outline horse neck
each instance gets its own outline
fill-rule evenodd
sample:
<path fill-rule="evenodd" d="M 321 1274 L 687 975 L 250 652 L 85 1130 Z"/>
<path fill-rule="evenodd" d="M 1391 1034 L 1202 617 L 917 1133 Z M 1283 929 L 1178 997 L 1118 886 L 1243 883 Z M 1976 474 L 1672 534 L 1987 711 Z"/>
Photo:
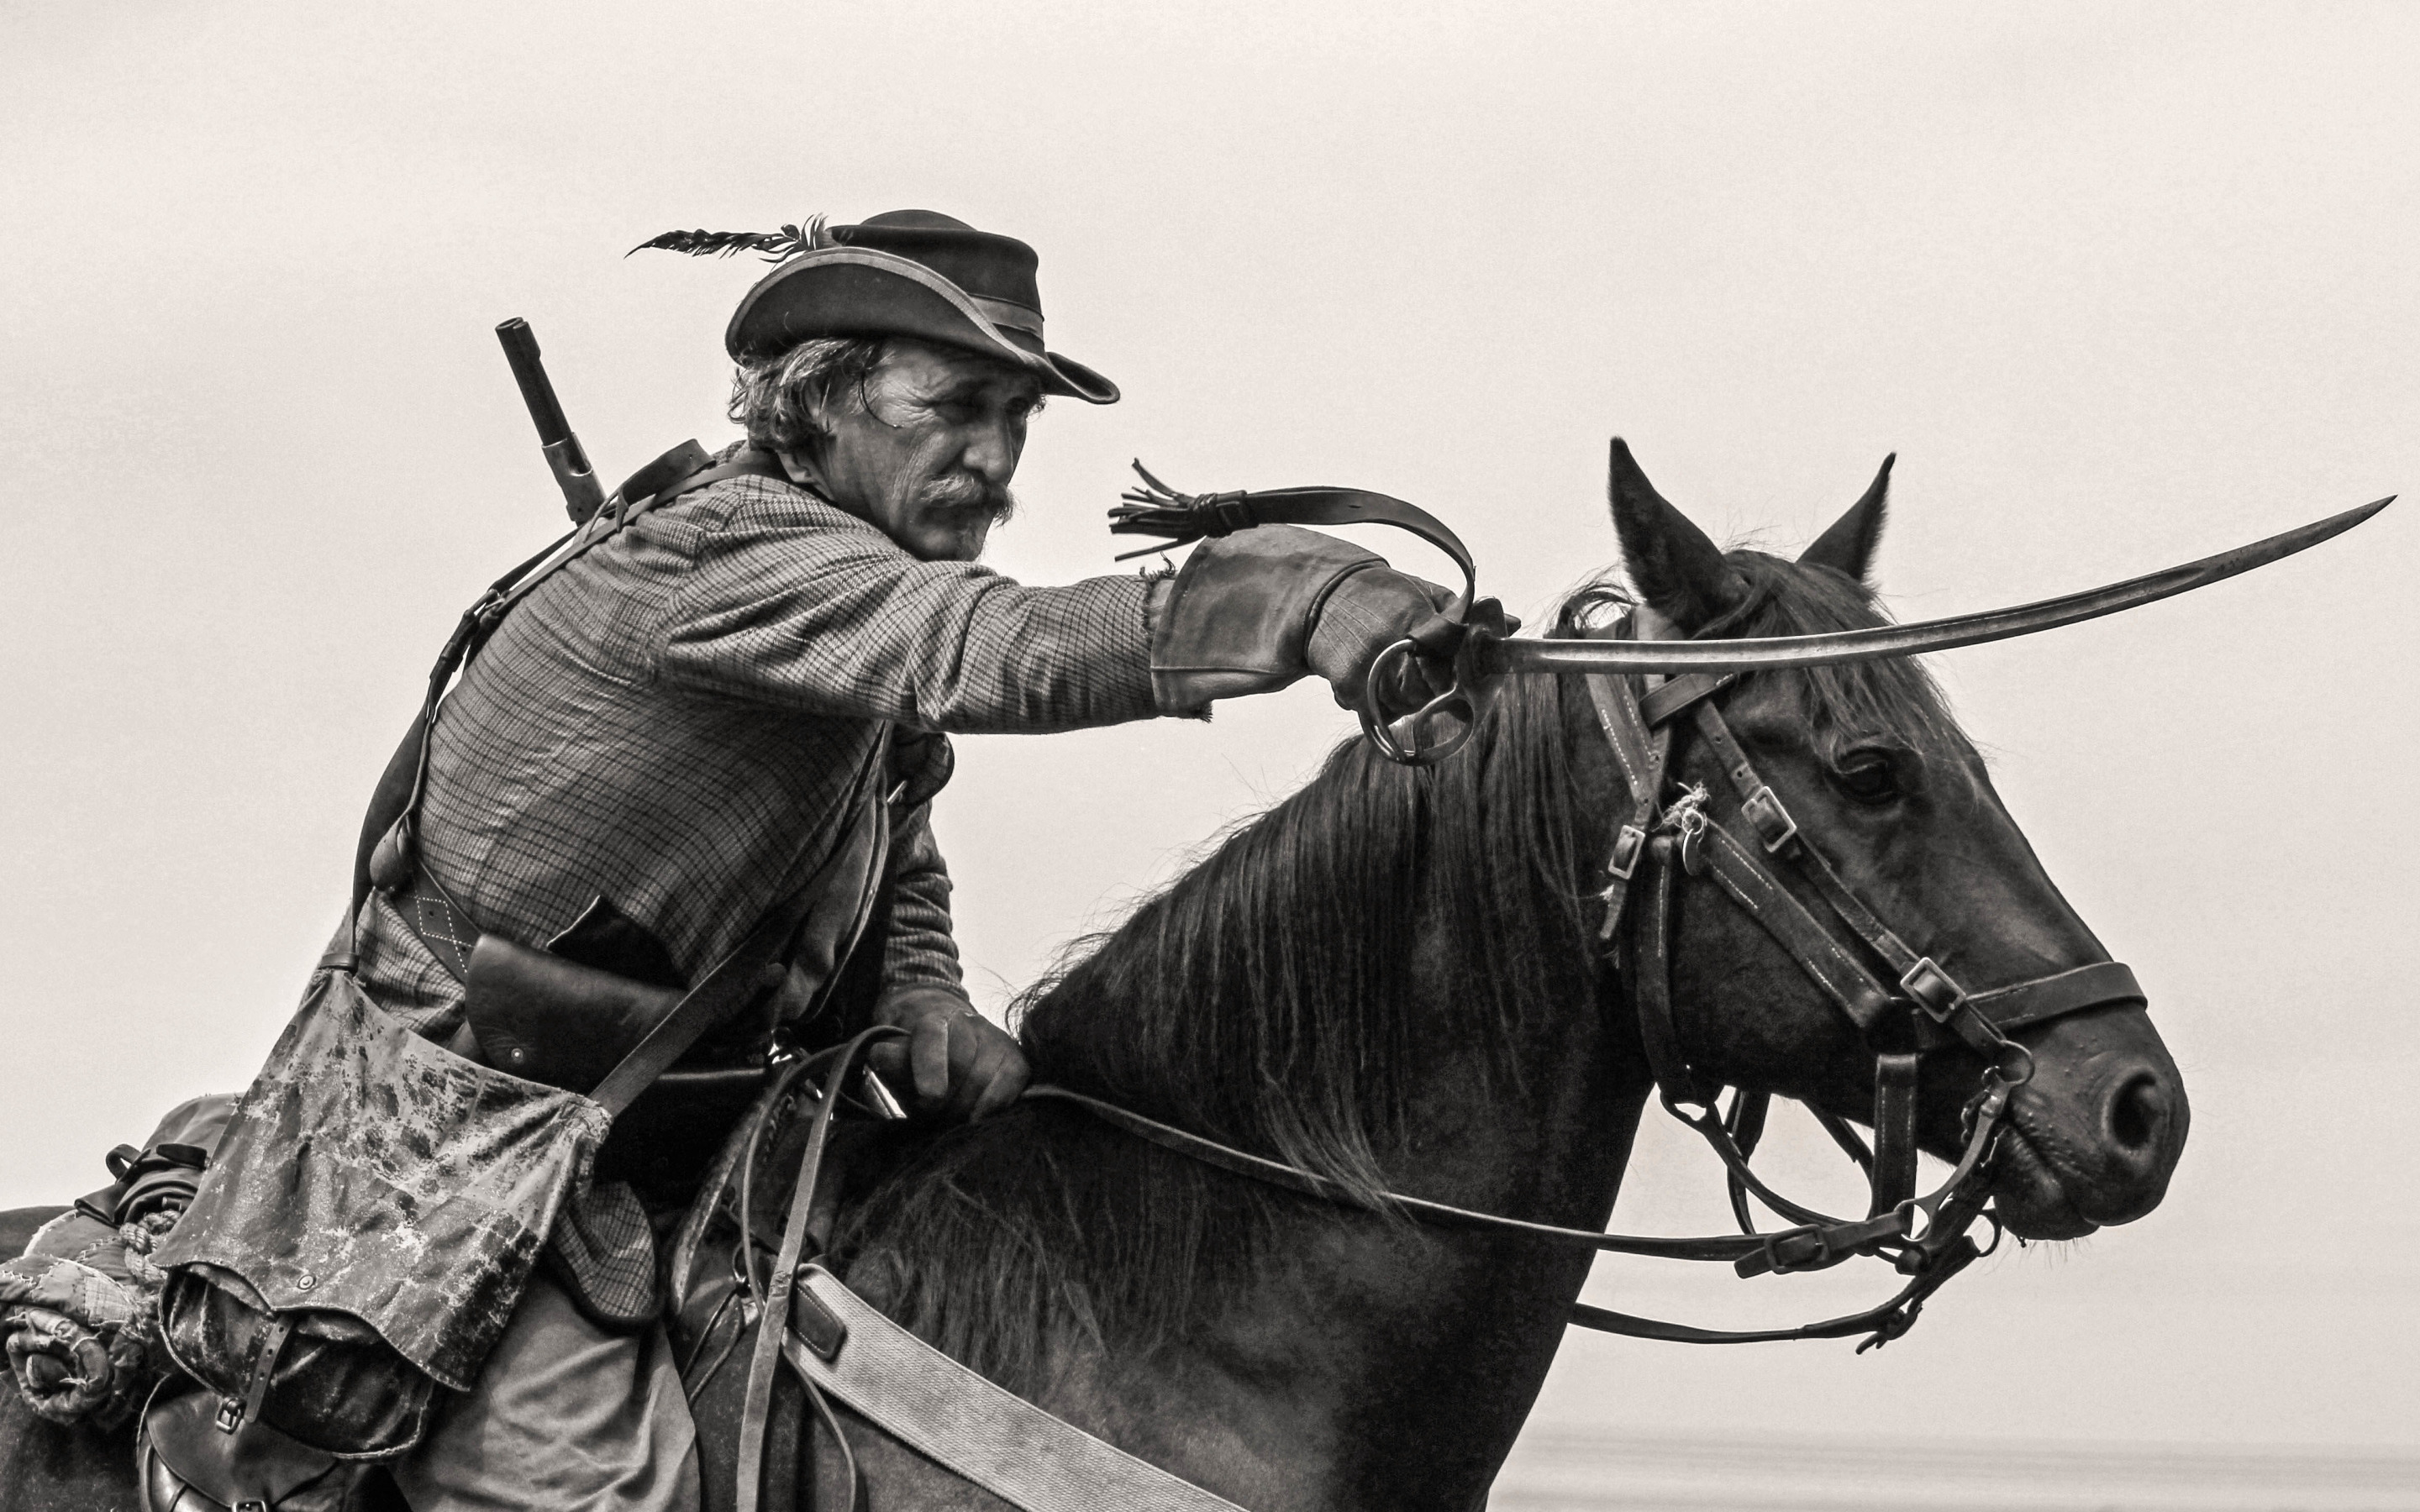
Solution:
<path fill-rule="evenodd" d="M 1234 836 L 1032 1004 L 1023 1027 L 1038 1073 L 1370 1190 L 1417 1176 L 1425 1195 L 1488 1204 L 1543 1195 L 1573 1119 L 1604 1112 L 1607 1087 L 1632 1083 L 1627 1030 L 1607 1033 L 1590 935 L 1579 902 L 1610 775 L 1586 723 L 1551 683 L 1508 688 L 1469 748 L 1443 767 L 1419 773 L 1388 766 L 1357 743 L 1339 749 L 1314 782 Z M 1439 1131 L 1455 1132 L 1441 1165 Z M 1577 1143 L 1602 1155 L 1595 1131 Z"/>
<path fill-rule="evenodd" d="M 1069 1082 L 1171 1122 L 1345 1180 L 1531 1220 L 1596 1227 L 1609 1215 L 1645 1092 L 1633 1035 L 1605 1011 L 1591 927 L 1575 901 L 1602 838 L 1574 813 L 1611 814 L 1607 762 L 1570 763 L 1562 701 L 1551 686 L 1510 691 L 1475 741 L 1443 768 L 1422 776 L 1377 766 L 1359 750 L 1342 751 L 1316 783 L 1228 843 L 1037 1003 L 1025 1026 L 1039 1078 Z M 1473 1505 L 1512 1443 L 1553 1359 L 1590 1254 L 1346 1213 L 1197 1166 L 1136 1185 L 1160 1204 L 1153 1224 L 1191 1248 L 1182 1267 L 1101 1238 L 1124 1214 L 1089 1211 L 1066 1241 L 1113 1254 L 1124 1288 L 1180 1289 L 1225 1273 L 1190 1310 L 1144 1295 L 1128 1309 L 1180 1319 L 1140 1348 L 1094 1349 L 1062 1332 L 1048 1405 L 1081 1420 L 1128 1423 L 1139 1453 L 1208 1473 L 1252 1504 L 1394 1508 Z M 1205 1451 L 1130 1414 L 1138 1399 L 1184 1423 L 1258 1422 L 1253 1452 Z M 1109 1171 L 1148 1152 L 1076 1125 L 1054 1168 Z M 1221 1479 L 1240 1460 L 1282 1467 L 1269 1485 Z M 1107 1302 L 1108 1264 L 1088 1271 L 1096 1313 Z"/>

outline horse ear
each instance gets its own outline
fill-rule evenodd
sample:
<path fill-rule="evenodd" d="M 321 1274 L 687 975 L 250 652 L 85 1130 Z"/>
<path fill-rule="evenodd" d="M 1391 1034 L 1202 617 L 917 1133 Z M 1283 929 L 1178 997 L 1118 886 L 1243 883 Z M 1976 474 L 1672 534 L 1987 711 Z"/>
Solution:
<path fill-rule="evenodd" d="M 1896 454 L 1887 455 L 1865 495 L 1797 558 L 1799 564 L 1832 568 L 1857 583 L 1865 582 L 1885 517 L 1888 483 Z"/>
<path fill-rule="evenodd" d="M 1656 492 L 1621 438 L 1611 441 L 1608 492 L 1612 517 L 1631 579 L 1648 605 L 1686 631 L 1694 631 L 1742 601 L 1746 586 L 1712 540 Z"/>

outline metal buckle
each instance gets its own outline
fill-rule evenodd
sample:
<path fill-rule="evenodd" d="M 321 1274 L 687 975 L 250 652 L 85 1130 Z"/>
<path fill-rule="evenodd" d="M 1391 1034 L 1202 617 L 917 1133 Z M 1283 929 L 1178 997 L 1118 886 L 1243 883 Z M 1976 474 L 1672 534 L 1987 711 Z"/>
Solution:
<path fill-rule="evenodd" d="M 213 1425 L 221 1433 L 235 1434 L 240 1428 L 245 1416 L 245 1405 L 241 1398 L 226 1396 L 222 1398 L 212 1420 Z"/>
<path fill-rule="evenodd" d="M 1754 828 L 1768 854 L 1776 852 L 1796 837 L 1799 828 L 1769 785 L 1761 785 L 1744 800 L 1742 812 Z"/>
<path fill-rule="evenodd" d="M 1645 852 L 1648 837 L 1647 831 L 1637 825 L 1624 825 L 1619 832 L 1611 856 L 1606 863 L 1606 872 L 1615 879 L 1628 881 L 1633 875 L 1639 860 Z"/>
<path fill-rule="evenodd" d="M 1928 955 L 1918 959 L 1900 980 L 1899 986 L 1936 1024 L 1946 1025 L 1967 1002 L 1967 995 L 1952 978 Z"/>

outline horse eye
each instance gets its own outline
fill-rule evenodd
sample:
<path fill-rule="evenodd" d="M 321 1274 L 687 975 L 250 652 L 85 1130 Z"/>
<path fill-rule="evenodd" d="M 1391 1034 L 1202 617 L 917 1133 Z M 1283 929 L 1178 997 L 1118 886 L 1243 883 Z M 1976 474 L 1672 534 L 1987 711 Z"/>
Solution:
<path fill-rule="evenodd" d="M 1833 776 L 1837 785 L 1852 798 L 1862 803 L 1877 805 L 1892 801 L 1901 795 L 1894 762 L 1886 754 L 1873 751 L 1852 752 Z"/>

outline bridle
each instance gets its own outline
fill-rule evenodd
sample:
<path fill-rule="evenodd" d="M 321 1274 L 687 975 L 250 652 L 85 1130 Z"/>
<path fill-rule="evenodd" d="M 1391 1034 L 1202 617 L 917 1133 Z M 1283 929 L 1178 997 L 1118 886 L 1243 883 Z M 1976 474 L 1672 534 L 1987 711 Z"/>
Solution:
<path fill-rule="evenodd" d="M 1899 1297 L 1857 1320 L 1884 1343 L 1911 1326 L 1924 1297 L 1998 1242 L 2000 1223 L 1985 1205 L 1995 1154 L 2008 1125 L 2009 1099 L 2033 1074 L 2032 1057 L 2009 1032 L 2102 1006 L 2146 1001 L 2129 967 L 2105 960 L 1975 994 L 1887 926 L 1795 822 L 1728 726 L 1716 701 L 1739 677 L 1683 675 L 1648 690 L 1637 678 L 1588 673 L 1583 680 L 1632 805 L 1606 858 L 1603 939 L 1617 951 L 1617 973 L 1664 1107 L 1702 1137 L 1725 1165 L 1730 1205 L 1743 1235 L 1761 1239 L 1760 1248 L 1733 1261 L 1740 1276 L 1820 1270 L 1858 1255 L 1886 1257 L 1912 1282 Z M 1835 1217 L 1781 1196 L 1748 1164 L 1765 1128 L 1771 1094 L 1736 1089 L 1724 1108 L 1721 1087 L 1686 1059 L 1671 1008 L 1673 893 L 1682 878 L 1704 878 L 1756 921 L 1857 1028 L 1875 1057 L 1872 1147 L 1837 1116 L 1813 1107 L 1818 1122 L 1868 1173 L 1870 1199 L 1864 1218 Z M 1961 1044 L 1981 1056 L 1986 1070 L 1964 1109 L 1965 1147 L 1947 1179 L 1926 1195 L 1916 1195 L 1918 1071 L 1924 1055 Z M 1714 756 L 1738 801 L 1738 829 L 1715 817 L 1702 786 L 1673 790 L 1673 751 L 1683 722 Z M 1727 1335 L 1582 1308 L 1580 1321 L 1619 1332 L 1704 1343 L 1814 1336 L 1800 1329 Z M 1793 1227 L 1760 1234 L 1747 1203 L 1750 1195 Z M 1806 882 L 1825 917 L 1808 908 L 1782 878 L 1783 868 Z M 1991 1246 L 1978 1245 L 1967 1232 L 1979 1219 L 1992 1227 Z M 1633 615 L 1615 633 L 1627 639 L 1638 622 Z"/>

